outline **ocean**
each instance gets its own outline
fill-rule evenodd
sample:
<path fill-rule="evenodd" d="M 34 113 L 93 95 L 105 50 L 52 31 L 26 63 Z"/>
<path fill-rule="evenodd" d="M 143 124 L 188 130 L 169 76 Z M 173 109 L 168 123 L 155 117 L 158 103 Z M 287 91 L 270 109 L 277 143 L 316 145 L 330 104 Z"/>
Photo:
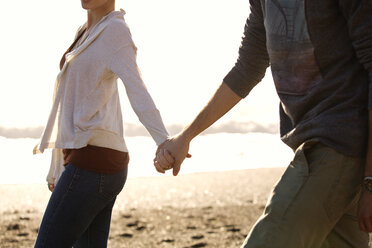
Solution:
<path fill-rule="evenodd" d="M 200 135 L 194 139 L 190 146 L 190 151 L 192 158 L 185 160 L 181 168 L 180 174 L 204 172 L 236 170 L 241 170 L 259 168 L 281 167 L 287 166 L 292 158 L 293 154 L 292 150 L 282 143 L 278 134 L 274 133 L 253 132 L 237 133 L 218 132 L 214 133 Z M 46 176 L 48 172 L 50 161 L 50 151 L 45 151 L 44 154 L 33 155 L 32 150 L 39 140 L 34 138 L 10 138 L 0 137 L 1 160 L 0 165 L 0 184 L 16 184 L 45 183 Z M 130 154 L 129 177 L 149 177 L 164 176 L 164 175 L 157 173 L 153 166 L 153 160 L 156 149 L 154 141 L 149 136 L 133 136 L 125 138 Z M 169 170 L 165 176 L 171 176 L 171 172 Z"/>

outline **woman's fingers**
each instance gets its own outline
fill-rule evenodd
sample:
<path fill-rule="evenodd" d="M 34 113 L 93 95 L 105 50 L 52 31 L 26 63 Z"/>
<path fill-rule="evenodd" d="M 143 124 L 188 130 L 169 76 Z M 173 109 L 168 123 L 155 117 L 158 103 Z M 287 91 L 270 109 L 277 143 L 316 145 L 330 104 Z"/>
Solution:
<path fill-rule="evenodd" d="M 163 149 L 161 149 L 158 154 L 157 153 L 156 159 L 159 165 L 163 170 L 167 170 L 172 165 L 167 159 L 165 155 L 165 153 Z"/>
<path fill-rule="evenodd" d="M 156 159 L 154 162 L 154 165 L 156 169 L 159 173 L 163 173 L 164 175 L 165 171 L 166 170 L 163 170 L 161 166 L 160 166 L 158 161 Z"/>
<path fill-rule="evenodd" d="M 52 183 L 48 183 L 48 189 L 52 192 L 53 192 L 55 185 Z"/>
<path fill-rule="evenodd" d="M 165 171 L 171 169 L 173 166 L 173 164 L 175 161 L 173 157 L 167 150 L 161 149 L 160 149 L 157 154 L 155 159 L 154 160 L 154 165 L 156 169 L 159 173 L 165 173 Z"/>
<path fill-rule="evenodd" d="M 163 170 L 167 170 L 172 168 L 175 161 L 175 160 L 171 154 L 167 150 L 161 149 L 158 153 L 155 159 L 156 160 L 159 167 Z"/>

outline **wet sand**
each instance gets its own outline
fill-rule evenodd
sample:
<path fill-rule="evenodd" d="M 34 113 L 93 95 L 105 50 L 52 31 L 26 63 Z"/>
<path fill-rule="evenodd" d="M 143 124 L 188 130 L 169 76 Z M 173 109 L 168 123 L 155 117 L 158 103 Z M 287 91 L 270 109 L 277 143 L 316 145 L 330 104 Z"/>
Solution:
<path fill-rule="evenodd" d="M 277 168 L 273 169 L 262 169 L 182 175 L 177 177 L 170 176 L 150 178 L 139 178 L 129 179 L 124 189 L 118 198 L 114 210 L 109 241 L 109 247 L 129 247 L 133 248 L 148 247 L 224 247 L 239 247 L 252 226 L 263 211 L 266 200 L 274 183 L 279 179 L 284 168 Z M 0 204 L 0 247 L 32 247 L 35 240 L 44 209 L 50 195 L 45 185 L 34 184 L 32 185 L 0 185 L 0 193 L 2 197 Z"/>

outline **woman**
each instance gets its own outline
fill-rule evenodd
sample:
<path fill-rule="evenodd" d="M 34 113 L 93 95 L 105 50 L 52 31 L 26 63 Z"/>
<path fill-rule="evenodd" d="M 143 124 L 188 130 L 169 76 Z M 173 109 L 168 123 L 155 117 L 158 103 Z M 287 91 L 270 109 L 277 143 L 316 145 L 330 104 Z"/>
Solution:
<path fill-rule="evenodd" d="M 87 10 L 88 20 L 78 31 L 74 42 L 64 55 L 60 63 L 61 69 L 56 81 L 53 106 L 40 143 L 35 149 L 35 153 L 42 152 L 47 148 L 53 148 L 51 169 L 48 176 L 48 180 L 52 194 L 42 221 L 35 247 L 106 247 L 108 238 L 112 209 L 116 198 L 125 184 L 129 158 L 123 136 L 123 126 L 116 79 L 119 77 L 123 82 L 129 99 L 133 109 L 158 145 L 167 139 L 168 135 L 159 113 L 143 83 L 136 64 L 136 49 L 123 17 L 124 11 L 115 11 L 115 0 L 81 0 L 82 7 Z"/>

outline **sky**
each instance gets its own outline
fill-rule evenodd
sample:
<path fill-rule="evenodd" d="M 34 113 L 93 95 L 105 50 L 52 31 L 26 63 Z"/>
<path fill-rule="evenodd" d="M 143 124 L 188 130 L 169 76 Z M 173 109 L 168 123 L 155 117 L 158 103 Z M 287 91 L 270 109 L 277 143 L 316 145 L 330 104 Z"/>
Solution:
<path fill-rule="evenodd" d="M 123 8 L 127 13 L 125 17 L 138 50 L 137 61 L 146 85 L 162 115 L 165 125 L 177 123 L 184 125 L 191 121 L 208 101 L 236 61 L 246 19 L 249 14 L 249 0 L 116 0 L 116 9 Z M 81 7 L 79 0 L 67 0 L 63 1 L 47 0 L 30 1 L 26 0 L 2 2 L 2 13 L 0 17 L 1 39 L 0 54 L 0 127 L 19 128 L 45 126 L 51 106 L 54 81 L 59 69 L 59 59 L 72 42 L 77 28 L 86 21 L 86 13 Z M 244 122 L 251 121 L 262 123 L 278 123 L 278 102 L 269 71 L 262 83 L 253 90 L 251 94 L 218 123 L 230 121 Z M 130 107 L 121 82 L 119 80 L 124 122 L 129 123 L 139 123 Z"/>
<path fill-rule="evenodd" d="M 137 62 L 147 87 L 163 117 L 164 122 L 172 134 L 190 122 L 208 101 L 236 61 L 245 23 L 249 13 L 249 0 L 116 0 L 116 10 L 123 8 L 126 12 L 125 19 L 131 30 L 133 39 L 137 47 Z M 0 183 L 29 182 L 43 182 L 49 166 L 50 156 L 34 156 L 30 153 L 37 140 L 38 134 L 30 136 L 30 133 L 40 133 L 47 120 L 52 103 L 52 96 L 55 79 L 59 71 L 59 62 L 63 53 L 73 41 L 77 28 L 86 21 L 86 12 L 81 8 L 80 0 L 66 0 L 62 1 L 50 0 L 18 0 L 16 1 L 3 1 L 1 5 L 0 26 L 1 34 L 0 47 L 0 146 L 3 152 L 0 167 Z M 251 94 L 208 130 L 212 135 L 198 137 L 191 150 L 193 156 L 185 170 L 191 172 L 203 170 L 238 169 L 266 166 L 284 166 L 291 155 L 290 149 L 282 144 L 275 129 L 279 120 L 278 111 L 279 101 L 268 69 L 265 79 L 251 92 Z M 142 131 L 138 129 L 139 121 L 130 107 L 122 82 L 118 80 L 126 134 L 134 134 L 127 139 L 129 147 L 143 147 L 139 150 L 132 149 L 131 163 L 135 165 L 138 172 L 132 170 L 132 175 L 142 175 L 152 163 L 153 153 L 156 147 L 149 137 L 143 137 Z M 226 161 L 216 157 L 214 162 L 211 158 L 214 154 L 226 154 Z M 220 144 L 236 144 L 227 147 Z M 202 163 L 208 167 L 199 168 Z M 26 139 L 8 139 L 17 137 Z M 19 171 L 25 172 L 19 176 Z M 214 166 L 220 165 L 220 169 Z"/>

